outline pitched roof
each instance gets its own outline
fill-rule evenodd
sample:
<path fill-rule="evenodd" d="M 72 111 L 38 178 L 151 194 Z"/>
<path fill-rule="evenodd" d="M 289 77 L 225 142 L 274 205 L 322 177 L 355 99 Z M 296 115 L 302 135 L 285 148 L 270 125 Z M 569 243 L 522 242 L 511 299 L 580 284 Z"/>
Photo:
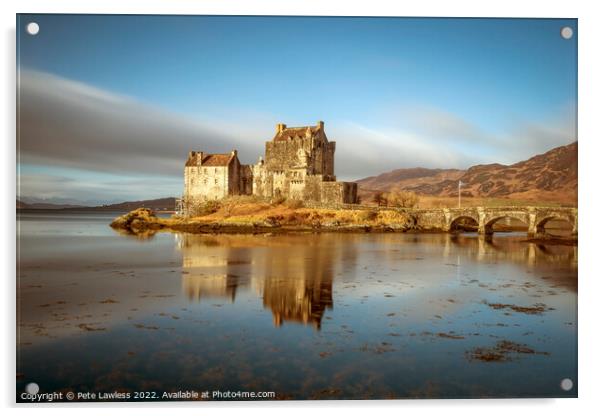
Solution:
<path fill-rule="evenodd" d="M 229 164 L 230 160 L 234 155 L 229 153 L 227 154 L 211 154 L 205 155 L 202 161 L 202 166 L 226 166 Z"/>
<path fill-rule="evenodd" d="M 185 166 L 227 166 L 234 157 L 237 157 L 233 153 L 219 154 L 208 154 L 200 152 L 192 152 L 187 161 Z"/>
<path fill-rule="evenodd" d="M 305 126 L 303 127 L 297 127 L 285 128 L 281 131 L 276 133 L 276 135 L 273 140 L 276 141 L 282 141 L 291 140 L 297 138 L 302 138 L 306 137 L 306 133 L 309 127 L 312 137 L 318 133 L 320 127 L 314 126 Z"/>

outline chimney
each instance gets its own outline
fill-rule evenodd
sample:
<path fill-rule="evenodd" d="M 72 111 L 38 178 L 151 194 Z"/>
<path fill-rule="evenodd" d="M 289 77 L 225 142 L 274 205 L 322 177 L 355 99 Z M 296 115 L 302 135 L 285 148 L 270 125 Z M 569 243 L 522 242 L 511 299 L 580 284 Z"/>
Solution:
<path fill-rule="evenodd" d="M 324 122 L 322 121 L 318 121 L 317 124 L 318 129 L 319 129 L 323 130 L 324 128 Z"/>
<path fill-rule="evenodd" d="M 203 152 L 191 151 L 189 151 L 188 156 L 188 160 L 190 161 L 194 161 L 195 163 L 198 161 L 200 165 L 201 160 L 202 162 L 203 156 Z"/>
<path fill-rule="evenodd" d="M 281 133 L 285 128 L 286 130 L 286 124 L 285 124 L 280 123 L 276 125 L 276 133 Z"/>

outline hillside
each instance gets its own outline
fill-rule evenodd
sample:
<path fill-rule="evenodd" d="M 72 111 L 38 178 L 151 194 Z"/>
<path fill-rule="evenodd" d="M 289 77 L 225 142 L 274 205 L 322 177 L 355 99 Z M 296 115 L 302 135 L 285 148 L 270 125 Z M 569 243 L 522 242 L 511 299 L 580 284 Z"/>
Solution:
<path fill-rule="evenodd" d="M 16 204 L 17 209 L 59 209 L 82 210 L 121 211 L 130 211 L 139 208 L 144 207 L 159 211 L 173 211 L 175 208 L 175 197 L 167 197 L 169 198 L 164 198 L 149 200 L 133 201 L 89 207 L 75 205 L 43 203 L 25 203 L 17 199 Z"/>
<path fill-rule="evenodd" d="M 115 204 L 105 205 L 97 207 L 94 207 L 94 209 L 106 210 L 125 211 L 130 211 L 142 207 L 151 209 L 157 211 L 171 211 L 175 210 L 175 197 L 169 197 L 167 198 L 163 198 L 151 200 L 133 201 L 126 202 Z"/>
<path fill-rule="evenodd" d="M 364 178 L 358 181 L 361 197 L 368 198 L 376 191 L 407 190 L 421 195 L 441 197 L 457 197 L 458 181 L 462 181 L 462 195 L 466 197 L 508 198 L 506 199 L 553 201 L 563 203 L 577 203 L 577 141 L 568 145 L 555 148 L 545 153 L 511 165 L 491 164 L 473 166 L 464 171 L 451 169 L 426 169 L 422 168 L 400 169 L 373 177 Z"/>
<path fill-rule="evenodd" d="M 386 191 L 395 188 L 404 188 L 414 186 L 422 186 L 427 187 L 431 185 L 435 185 L 446 180 L 456 180 L 462 176 L 465 171 L 454 169 L 439 169 L 417 168 L 409 168 L 407 169 L 400 169 L 374 176 L 362 179 L 357 182 L 361 188 Z"/>
<path fill-rule="evenodd" d="M 62 209 L 81 208 L 81 205 L 63 204 L 44 203 L 38 202 L 40 203 L 27 203 L 17 199 L 16 202 L 16 208 L 19 209 Z"/>

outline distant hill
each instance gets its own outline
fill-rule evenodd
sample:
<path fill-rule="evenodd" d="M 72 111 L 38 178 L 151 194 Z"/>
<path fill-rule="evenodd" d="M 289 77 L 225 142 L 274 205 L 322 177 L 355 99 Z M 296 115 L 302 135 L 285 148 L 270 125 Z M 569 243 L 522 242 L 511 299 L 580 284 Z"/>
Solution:
<path fill-rule="evenodd" d="M 113 211 L 130 211 L 137 208 L 144 207 L 150 208 L 157 211 L 171 211 L 175 210 L 175 198 L 172 197 L 158 199 L 137 201 L 133 201 L 90 207 L 86 207 L 77 205 L 42 203 L 25 203 L 17 199 L 16 203 L 17 209 L 61 209 L 90 210 Z"/>
<path fill-rule="evenodd" d="M 540 200 L 573 203 L 577 201 L 577 141 L 568 145 L 555 148 L 545 153 L 511 165 L 493 164 L 471 166 L 468 170 L 444 169 L 427 169 L 423 168 L 401 169 L 379 175 L 358 180 L 359 192 L 362 197 L 367 198 L 376 191 L 406 190 L 429 196 L 457 196 L 458 188 L 458 181 L 462 180 L 462 195 L 469 197 L 489 197 L 528 200 Z"/>
<path fill-rule="evenodd" d="M 159 211 L 171 211 L 175 210 L 175 197 L 166 197 L 168 198 L 155 199 L 151 200 L 133 201 L 94 207 L 94 209 L 105 210 L 128 211 L 133 210 L 137 208 L 144 207 Z"/>
<path fill-rule="evenodd" d="M 83 207 L 80 205 L 62 204 L 44 203 L 28 203 L 21 201 L 17 199 L 16 204 L 17 209 L 64 209 L 79 208 Z"/>

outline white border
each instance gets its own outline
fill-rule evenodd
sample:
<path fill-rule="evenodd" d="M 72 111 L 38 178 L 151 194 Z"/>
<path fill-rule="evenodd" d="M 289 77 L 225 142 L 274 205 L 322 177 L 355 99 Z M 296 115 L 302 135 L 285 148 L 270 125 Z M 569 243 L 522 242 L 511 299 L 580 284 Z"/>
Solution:
<path fill-rule="evenodd" d="M 227 1 L 177 0 L 108 0 L 100 1 L 54 0 L 17 0 L 1 2 L 4 34 L 2 76 L 2 124 L 5 128 L 3 144 L 3 193 L 0 208 L 4 222 L 1 252 L 5 272 L 3 297 L 5 340 L 2 344 L 3 369 L 0 384 L 1 404 L 14 412 L 15 382 L 14 376 L 15 360 L 15 147 L 15 13 L 206 14 L 387 16 L 526 17 L 562 17 L 579 19 L 579 201 L 580 208 L 579 314 L 579 399 L 537 400 L 526 399 L 490 400 L 452 400 L 327 402 L 211 403 L 112 404 L 86 406 L 44 405 L 39 407 L 45 412 L 59 414 L 84 411 L 91 414 L 128 413 L 142 406 L 145 414 L 163 414 L 170 406 L 182 411 L 198 413 L 229 411 L 254 415 L 277 414 L 304 414 L 318 412 L 339 412 L 362 414 L 373 409 L 379 413 L 422 412 L 434 414 L 452 414 L 505 415 L 509 413 L 540 412 L 547 415 L 588 414 L 599 408 L 597 388 L 602 371 L 600 364 L 601 349 L 597 306 L 600 302 L 602 274 L 595 259 L 600 256 L 595 237 L 601 235 L 600 206 L 601 134 L 599 114 L 602 71 L 599 42 L 602 37 L 602 23 L 594 1 L 472 1 L 468 0 L 442 1 L 429 0 L 402 2 L 339 0 L 306 1 L 248 0 Z"/>

